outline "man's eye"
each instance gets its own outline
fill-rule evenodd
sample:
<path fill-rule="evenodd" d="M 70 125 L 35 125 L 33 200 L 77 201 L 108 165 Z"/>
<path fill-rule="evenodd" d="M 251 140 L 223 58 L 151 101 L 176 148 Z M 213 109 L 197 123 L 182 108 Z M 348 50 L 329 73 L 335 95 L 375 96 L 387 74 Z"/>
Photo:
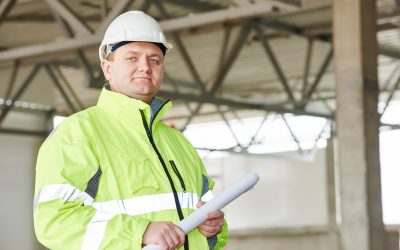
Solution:
<path fill-rule="evenodd" d="M 157 64 L 156 65 L 160 64 L 160 60 L 155 58 L 150 58 L 150 62 L 153 64 Z"/>
<path fill-rule="evenodd" d="M 127 60 L 130 61 L 136 61 L 136 57 L 127 57 Z"/>

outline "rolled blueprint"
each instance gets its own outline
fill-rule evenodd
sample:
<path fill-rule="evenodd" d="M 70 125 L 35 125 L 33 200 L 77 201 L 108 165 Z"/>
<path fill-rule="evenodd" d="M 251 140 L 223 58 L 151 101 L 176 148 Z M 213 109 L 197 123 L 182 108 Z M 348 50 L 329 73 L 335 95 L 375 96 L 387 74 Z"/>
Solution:
<path fill-rule="evenodd" d="M 205 221 L 206 217 L 209 212 L 213 212 L 221 209 L 241 195 L 249 190 L 257 183 L 259 179 L 259 175 L 254 172 L 250 172 L 227 189 L 210 201 L 201 207 L 184 219 L 177 224 L 186 234 L 193 230 Z M 144 250 L 160 250 L 159 246 L 155 245 L 148 245 L 141 249 Z"/>

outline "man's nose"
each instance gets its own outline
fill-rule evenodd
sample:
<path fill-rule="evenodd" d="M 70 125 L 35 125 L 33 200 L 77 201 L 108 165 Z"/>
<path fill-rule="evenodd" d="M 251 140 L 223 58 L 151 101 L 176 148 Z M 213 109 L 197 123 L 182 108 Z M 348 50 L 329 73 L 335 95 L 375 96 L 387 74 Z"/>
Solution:
<path fill-rule="evenodd" d="M 146 59 L 148 58 L 140 58 L 138 67 L 141 72 L 151 73 L 149 72 L 151 72 L 151 68 L 148 60 Z"/>

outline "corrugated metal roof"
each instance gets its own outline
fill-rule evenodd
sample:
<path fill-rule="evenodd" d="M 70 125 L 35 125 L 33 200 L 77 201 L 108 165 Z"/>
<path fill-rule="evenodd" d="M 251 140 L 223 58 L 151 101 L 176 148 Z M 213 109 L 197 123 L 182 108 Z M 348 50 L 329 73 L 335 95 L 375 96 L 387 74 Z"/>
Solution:
<path fill-rule="evenodd" d="M 304 0 L 301 8 L 296 11 L 282 11 L 267 15 L 260 19 L 253 19 L 254 23 L 260 20 L 274 21 L 285 25 L 293 31 L 300 30 L 304 34 L 294 35 L 287 31 L 263 25 L 263 31 L 271 46 L 291 88 L 295 91 L 294 96 L 300 100 L 300 93 L 303 87 L 303 78 L 308 42 L 305 36 L 314 36 L 318 34 L 329 35 L 331 31 L 332 13 L 330 1 Z M 288 98 L 278 77 L 260 42 L 260 38 L 252 31 L 227 75 L 218 94 L 223 96 L 245 100 L 255 100 L 267 103 L 284 103 Z M 50 9 L 44 1 L 32 0 L 26 0 L 18 2 L 0 27 L 0 48 L 14 48 L 26 45 L 65 40 L 62 30 L 56 22 Z M 228 24 L 216 24 L 180 31 L 179 35 L 199 74 L 202 81 L 209 89 L 216 76 L 221 65 L 219 59 L 222 49 L 226 47 L 228 54 L 239 33 L 241 20 L 228 23 L 232 26 L 229 44 L 224 44 L 225 29 Z M 179 6 L 179 1 L 170 0 L 163 2 L 170 18 L 197 14 L 209 11 L 208 8 L 221 9 L 242 4 L 272 2 L 263 0 L 251 1 L 213 1 L 198 0 L 193 2 L 187 1 Z M 182 92 L 189 93 L 199 93 L 199 88 L 181 55 L 171 34 L 167 34 L 168 39 L 176 45 L 167 58 L 166 72 L 168 76 L 173 78 Z M 85 82 L 85 75 L 82 69 L 76 67 L 77 63 L 70 60 L 75 57 L 72 52 L 67 56 L 61 55 L 57 58 L 63 66 L 62 71 L 86 105 L 94 104 L 97 98 L 98 90 L 88 89 Z M 99 1 L 86 1 L 72 0 L 65 3 L 82 18 L 86 20 L 92 29 L 97 28 L 101 20 Z M 313 43 L 313 47 L 309 78 L 308 83 L 312 83 L 321 66 L 331 46 L 328 42 L 320 41 L 316 39 Z M 379 0 L 377 3 L 379 14 L 386 17 L 381 22 L 396 26 L 400 17 L 396 14 L 398 10 L 395 0 Z M 379 44 L 400 50 L 399 43 L 399 30 L 395 29 L 383 30 L 378 33 Z M 322 91 L 321 95 L 329 96 L 334 95 L 334 88 L 333 65 L 331 64 L 328 68 L 318 89 Z M 36 96 L 43 96 L 44 103 L 56 105 L 61 110 L 66 110 L 65 102 L 59 95 L 57 90 L 53 89 L 57 100 L 53 103 L 43 93 Z M 390 72 L 392 59 L 380 59 L 381 82 L 385 81 L 388 77 L 386 72 Z M 86 55 L 92 65 L 98 65 L 97 50 L 96 45 L 84 49 Z M 153 4 L 148 11 L 158 19 L 163 18 L 157 7 Z M 2 75 L 10 75 L 11 67 L 4 67 L 0 69 Z M 138 8 L 143 5 L 145 1 L 134 1 L 130 8 Z M 174 90 L 172 86 L 166 78 L 163 89 Z M 3 79 L 0 85 L 0 91 L 4 93 L 7 80 Z M 108 1 L 110 8 L 116 4 L 117 0 Z M 30 91 L 22 99 L 29 99 Z"/>

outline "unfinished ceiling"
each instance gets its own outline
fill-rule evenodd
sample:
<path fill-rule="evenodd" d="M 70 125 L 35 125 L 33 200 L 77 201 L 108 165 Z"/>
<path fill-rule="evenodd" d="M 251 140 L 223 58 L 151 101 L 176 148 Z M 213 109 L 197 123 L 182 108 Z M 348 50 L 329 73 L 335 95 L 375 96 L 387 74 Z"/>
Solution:
<path fill-rule="evenodd" d="M 104 83 L 99 65 L 97 50 L 105 29 L 110 21 L 123 11 L 134 9 L 143 10 L 159 20 L 174 48 L 167 57 L 165 77 L 159 96 L 174 99 L 175 106 L 169 116 L 179 128 L 184 129 L 188 123 L 205 120 L 226 119 L 274 113 L 317 116 L 333 119 L 335 110 L 335 92 L 333 68 L 332 27 L 332 7 L 330 1 L 320 0 L 283 0 L 279 1 L 257 0 L 227 0 L 223 1 L 187 0 L 152 0 L 144 1 L 122 0 L 1 0 L 0 5 L 0 103 L 2 109 L 0 125 L 11 109 L 17 112 L 54 112 L 67 115 L 95 104 L 101 87 Z M 400 55 L 399 29 L 400 13 L 396 0 L 377 0 L 378 16 L 379 64 L 381 101 L 386 104 L 393 100 L 399 83 L 398 62 Z"/>

